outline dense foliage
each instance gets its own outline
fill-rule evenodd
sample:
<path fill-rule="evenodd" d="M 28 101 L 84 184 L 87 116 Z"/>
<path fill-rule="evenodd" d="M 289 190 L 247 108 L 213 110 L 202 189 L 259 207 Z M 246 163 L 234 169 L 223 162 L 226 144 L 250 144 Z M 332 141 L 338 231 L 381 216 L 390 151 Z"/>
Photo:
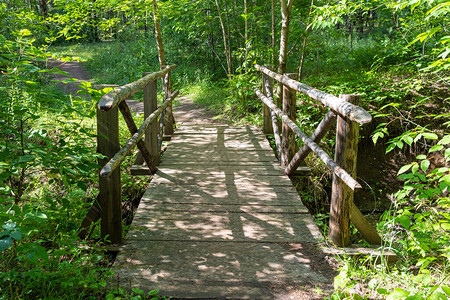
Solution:
<path fill-rule="evenodd" d="M 106 280 L 110 273 L 103 253 L 94 243 L 100 242 L 95 231 L 90 242 L 80 240 L 77 235 L 80 223 L 95 197 L 97 158 L 95 148 L 94 101 L 78 96 L 68 96 L 50 82 L 49 76 L 54 71 L 46 67 L 48 58 L 81 56 L 96 83 L 123 84 L 135 80 L 142 72 L 159 69 L 151 1 L 103 0 L 90 1 L 28 0 L 0 2 L 0 224 L 2 228 L 0 235 L 0 298 L 65 298 L 132 297 L 121 290 L 108 291 Z M 352 93 L 361 95 L 360 105 L 373 113 L 374 122 L 362 130 L 362 138 L 364 146 L 382 148 L 386 160 L 400 158 L 397 165 L 390 166 L 403 184 L 391 194 L 392 207 L 384 212 L 378 224 L 387 248 L 397 252 L 400 261 L 394 266 L 366 259 L 362 263 L 344 259 L 332 299 L 404 299 L 446 299 L 450 297 L 448 270 L 450 225 L 450 143 L 449 46 L 448 23 L 450 4 L 445 1 L 390 0 L 376 1 L 294 1 L 288 15 L 287 72 L 298 73 L 303 82 L 334 94 Z M 285 25 L 279 10 L 290 1 L 228 1 L 220 0 L 198 1 L 158 1 L 167 63 L 179 65 L 173 79 L 175 85 L 223 117 L 235 122 L 261 123 L 261 106 L 253 91 L 261 82 L 252 68 L 255 63 L 279 66 L 280 33 Z M 317 221 L 326 225 L 326 192 L 330 179 L 314 158 L 307 161 L 314 168 L 311 185 L 302 198 L 316 205 Z M 306 132 L 311 132 L 324 114 L 325 109 L 299 94 L 298 122 Z M 389 186 L 368 182 L 376 198 L 382 198 Z M 137 289 L 132 296 L 139 298 L 157 297 L 154 290 L 147 296 Z M 334 139 L 328 136 L 322 146 L 331 153 Z M 131 187 L 131 179 L 125 176 L 124 185 Z"/>

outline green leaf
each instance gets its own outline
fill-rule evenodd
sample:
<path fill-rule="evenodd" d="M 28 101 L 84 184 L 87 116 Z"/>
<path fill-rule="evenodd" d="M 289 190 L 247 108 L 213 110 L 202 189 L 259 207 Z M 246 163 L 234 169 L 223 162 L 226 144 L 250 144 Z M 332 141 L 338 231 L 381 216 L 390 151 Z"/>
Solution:
<path fill-rule="evenodd" d="M 403 137 L 403 141 L 410 146 L 411 146 L 414 140 L 411 136 L 408 135 Z"/>
<path fill-rule="evenodd" d="M 449 297 L 450 295 L 450 287 L 445 286 L 441 286 L 441 288 Z"/>
<path fill-rule="evenodd" d="M 386 154 L 390 152 L 395 149 L 396 145 L 395 143 L 391 143 L 387 148 L 386 150 Z"/>
<path fill-rule="evenodd" d="M 430 153 L 433 152 L 442 150 L 444 148 L 443 145 L 435 145 L 431 147 L 429 151 Z"/>
<path fill-rule="evenodd" d="M 403 215 L 396 217 L 396 221 L 402 225 L 405 229 L 409 229 L 411 225 L 411 221 L 409 217 L 404 215 Z"/>
<path fill-rule="evenodd" d="M 379 288 L 378 287 L 377 292 L 382 295 L 387 295 L 389 294 L 387 289 L 383 288 Z"/>
<path fill-rule="evenodd" d="M 16 223 L 14 222 L 10 222 L 5 224 L 2 226 L 3 229 L 12 231 L 13 230 L 16 228 Z"/>
<path fill-rule="evenodd" d="M 440 145 L 445 145 L 450 144 L 450 135 L 447 135 L 443 137 L 438 143 Z"/>
<path fill-rule="evenodd" d="M 443 182 L 447 184 L 448 185 L 450 185 L 450 174 L 448 174 L 444 176 L 439 179 L 439 182 Z"/>
<path fill-rule="evenodd" d="M 417 158 L 415 159 L 421 160 L 426 159 L 426 155 L 419 155 L 415 157 Z"/>
<path fill-rule="evenodd" d="M 0 252 L 1 252 L 7 249 L 12 245 L 13 241 L 13 239 L 9 236 L 8 236 L 0 239 Z"/>
<path fill-rule="evenodd" d="M 397 176 L 398 175 L 402 174 L 404 173 L 410 169 L 413 164 L 407 164 L 409 165 L 402 166 L 398 172 Z"/>
<path fill-rule="evenodd" d="M 11 238 L 13 238 L 15 240 L 20 240 L 22 239 L 22 235 L 20 231 L 16 230 L 14 231 L 10 234 Z"/>
<path fill-rule="evenodd" d="M 450 223 L 446 222 L 441 222 L 440 225 L 441 228 L 445 230 L 450 230 Z"/>
<path fill-rule="evenodd" d="M 33 161 L 35 158 L 35 156 L 33 155 L 23 155 L 25 156 L 21 156 L 17 161 L 16 159 L 17 163 L 24 163 Z"/>
<path fill-rule="evenodd" d="M 435 140 L 439 139 L 438 138 L 437 134 L 426 132 L 425 132 L 422 134 L 425 139 Z"/>
<path fill-rule="evenodd" d="M 144 295 L 144 291 L 140 289 L 136 288 L 133 288 L 132 291 L 136 294 L 140 295 Z"/>
<path fill-rule="evenodd" d="M 425 174 L 428 169 L 430 165 L 430 161 L 426 160 L 423 160 L 420 165 L 421 170 L 422 170 Z"/>

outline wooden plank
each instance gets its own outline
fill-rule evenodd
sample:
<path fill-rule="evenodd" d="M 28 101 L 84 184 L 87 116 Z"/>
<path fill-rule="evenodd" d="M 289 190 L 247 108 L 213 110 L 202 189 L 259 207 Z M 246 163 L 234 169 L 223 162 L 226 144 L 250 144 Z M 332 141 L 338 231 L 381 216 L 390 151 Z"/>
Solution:
<path fill-rule="evenodd" d="M 236 202 L 235 204 L 218 204 L 192 203 L 177 203 L 175 199 L 174 202 L 167 202 L 157 201 L 153 202 L 147 201 L 139 205 L 140 211 L 148 211 L 151 216 L 154 211 L 163 212 L 169 211 L 174 212 L 188 212 L 192 213 L 203 212 L 224 212 L 228 213 L 232 212 L 236 213 L 240 212 L 251 213 L 274 213 L 297 214 L 304 214 L 308 213 L 307 208 L 300 204 L 284 205 L 278 204 L 280 203 L 263 205 L 264 204 L 244 205 Z M 185 200 L 177 200 L 181 202 Z"/>
<path fill-rule="evenodd" d="M 315 268 L 309 256 L 305 256 L 300 250 L 292 252 L 291 248 L 303 249 L 312 247 L 307 243 L 293 245 L 285 244 L 258 243 L 208 242 L 143 242 L 135 241 L 135 246 L 120 252 L 114 269 L 117 283 L 126 288 L 160 289 L 160 294 L 185 299 L 226 299 L 281 299 L 283 294 L 278 294 L 273 284 L 277 282 L 314 289 L 309 283 L 319 284 L 329 282 L 321 272 L 330 273 L 334 272 L 330 267 L 320 270 Z"/>
<path fill-rule="evenodd" d="M 214 241 L 259 242 L 318 242 L 322 237 L 315 224 L 311 216 L 304 214 L 286 214 L 264 213 L 245 213 L 197 212 L 193 214 L 190 212 L 182 212 L 170 211 L 168 212 L 159 212 L 157 216 L 151 216 L 144 212 L 138 212 L 134 225 L 127 234 L 127 240 L 170 241 L 191 240 Z"/>

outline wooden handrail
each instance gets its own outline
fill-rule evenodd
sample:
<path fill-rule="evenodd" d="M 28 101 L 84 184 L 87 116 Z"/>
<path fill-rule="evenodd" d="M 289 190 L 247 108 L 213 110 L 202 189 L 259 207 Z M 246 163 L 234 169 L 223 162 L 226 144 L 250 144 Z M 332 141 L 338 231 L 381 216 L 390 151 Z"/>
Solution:
<path fill-rule="evenodd" d="M 325 106 L 329 107 L 341 115 L 348 118 L 352 121 L 357 123 L 361 125 L 371 122 L 372 117 L 367 111 L 360 107 L 345 101 L 335 96 L 322 91 L 316 89 L 292 79 L 288 78 L 287 76 L 278 74 L 260 65 L 256 64 L 255 68 L 272 78 L 285 85 L 308 96 L 313 99 L 319 101 L 325 105 Z"/>
<path fill-rule="evenodd" d="M 144 73 L 140 79 L 128 84 L 116 88 L 102 97 L 98 103 L 97 118 L 97 152 L 103 155 L 97 161 L 102 168 L 99 173 L 99 184 L 98 205 L 93 205 L 87 219 L 83 221 L 80 236 L 85 237 L 91 223 L 97 219 L 101 218 L 101 238 L 108 238 L 111 243 L 120 243 L 122 239 L 122 220 L 121 179 L 120 165 L 135 146 L 140 150 L 134 164 L 141 165 L 146 164 L 148 172 L 145 174 L 152 174 L 156 173 L 160 155 L 160 151 L 157 146 L 158 142 L 157 119 L 159 116 L 163 122 L 162 112 L 166 110 L 166 115 L 170 116 L 169 122 L 164 122 L 164 129 L 173 127 L 174 123 L 171 107 L 172 101 L 179 93 L 178 91 L 172 94 L 167 85 L 163 84 L 164 94 L 163 104 L 158 108 L 157 79 L 165 78 L 176 65 L 165 67 L 163 66 L 161 71 L 150 73 Z M 142 90 L 143 92 L 144 121 L 138 129 L 125 99 Z M 119 110 L 123 117 L 132 136 L 122 148 L 119 140 Z M 99 88 L 106 87 L 102 84 Z"/>
<path fill-rule="evenodd" d="M 381 239 L 376 230 L 371 226 L 353 203 L 354 189 L 362 187 L 355 179 L 356 175 L 357 153 L 359 134 L 359 124 L 364 124 L 371 121 L 371 117 L 368 112 L 352 103 L 358 97 L 354 95 L 340 95 L 339 98 L 323 92 L 291 79 L 288 74 L 282 75 L 275 73 L 264 67 L 256 65 L 257 69 L 263 73 L 263 87 L 265 95 L 260 90 L 254 89 L 257 95 L 265 105 L 263 111 L 264 131 L 267 135 L 273 132 L 275 139 L 279 139 L 278 126 L 275 121 L 274 114 L 278 115 L 283 121 L 282 144 L 276 143 L 281 165 L 286 167 L 286 174 L 291 175 L 310 152 L 315 152 L 322 161 L 333 171 L 332 190 L 330 209 L 329 238 L 336 246 L 347 246 L 350 241 L 349 237 L 350 233 L 349 227 L 350 221 L 354 224 L 368 242 L 372 244 L 381 244 Z M 295 123 L 296 111 L 295 91 L 299 91 L 331 108 L 312 135 L 308 137 Z M 331 159 L 317 144 L 325 135 L 336 120 L 336 130 L 335 159 Z M 283 87 L 283 111 L 274 102 L 272 94 L 272 86 L 268 84 L 269 78 L 277 80 Z M 297 145 L 296 141 L 289 138 L 293 132 L 304 142 L 304 146 L 294 155 L 292 151 Z"/>
<path fill-rule="evenodd" d="M 164 76 L 173 69 L 176 68 L 176 65 L 171 65 L 158 72 L 151 73 L 143 77 L 136 81 L 114 89 L 103 96 L 100 100 L 98 104 L 98 108 L 103 111 L 108 111 L 115 107 L 122 101 L 129 98 L 136 93 L 142 90 L 148 83 L 160 78 Z"/>
<path fill-rule="evenodd" d="M 144 121 L 137 131 L 127 142 L 108 162 L 100 171 L 100 176 L 104 177 L 108 177 L 123 161 L 133 148 L 137 145 L 138 141 L 142 139 L 148 126 L 156 119 L 175 98 L 179 93 L 179 91 L 175 91 L 161 106 L 148 117 Z"/>
<path fill-rule="evenodd" d="M 274 102 L 265 97 L 261 91 L 255 88 L 255 92 L 260 99 L 285 122 L 308 147 L 317 154 L 322 161 L 332 170 L 334 174 L 340 178 L 353 190 L 357 188 L 361 188 L 361 185 L 354 179 L 343 169 L 337 165 L 335 161 L 328 156 L 323 149 L 319 146 L 311 139 L 284 113 L 276 106 Z"/>

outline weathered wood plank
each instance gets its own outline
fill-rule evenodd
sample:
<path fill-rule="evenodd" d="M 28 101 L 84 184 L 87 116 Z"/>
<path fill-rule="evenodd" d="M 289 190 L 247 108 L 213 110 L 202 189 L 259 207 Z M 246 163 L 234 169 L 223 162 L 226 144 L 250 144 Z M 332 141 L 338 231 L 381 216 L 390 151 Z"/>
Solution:
<path fill-rule="evenodd" d="M 285 244 L 261 243 L 241 243 L 237 245 L 233 242 L 146 242 L 135 241 L 135 247 L 121 252 L 117 259 L 121 264 L 116 265 L 116 279 L 120 281 L 124 288 L 160 288 L 160 294 L 180 298 L 207 299 L 215 298 L 226 299 L 279 299 L 283 298 L 272 285 L 276 282 L 290 284 L 313 289 L 310 283 L 318 284 L 327 282 L 327 278 L 315 270 L 310 257 L 299 251 L 292 251 L 291 248 L 303 249 L 312 247 L 307 243 L 293 245 Z M 324 270 L 325 274 L 333 271 L 329 268 Z M 131 265 L 135 267 L 127 268 Z"/>
<path fill-rule="evenodd" d="M 230 212 L 237 213 L 239 212 L 244 213 L 274 213 L 297 214 L 304 214 L 308 213 L 307 208 L 300 204 L 294 205 L 292 201 L 285 205 L 277 204 L 278 205 L 272 204 L 263 205 L 263 203 L 251 205 L 243 205 L 237 202 L 234 204 L 208 204 L 195 202 L 191 203 L 177 203 L 176 200 L 173 202 L 153 202 L 147 201 L 139 206 L 140 211 L 147 211 L 150 216 L 156 211 L 161 212 L 169 211 L 174 212 L 184 212 L 189 211 L 190 213 L 205 212 L 232 213 Z"/>
<path fill-rule="evenodd" d="M 138 212 L 135 218 L 134 225 L 128 233 L 127 240 L 161 240 L 168 241 L 191 240 L 214 241 L 259 242 L 318 242 L 322 237 L 315 224 L 311 216 L 306 214 L 287 214 L 265 213 L 244 213 L 198 212 L 194 214 L 190 212 L 182 212 L 170 211 L 168 212 L 159 212 L 157 216 L 151 216 L 144 212 Z"/>
<path fill-rule="evenodd" d="M 209 126 L 211 132 L 205 135 L 188 133 L 180 135 L 176 132 L 164 155 L 158 170 L 142 199 L 127 237 L 126 245 L 122 249 L 115 262 L 116 280 L 126 288 L 146 289 L 153 287 L 160 289 L 162 294 L 183 298 L 230 298 L 272 299 L 277 298 L 273 284 L 280 281 L 304 286 L 313 281 L 315 285 L 328 280 L 309 263 L 312 258 L 299 249 L 310 247 L 322 238 L 320 231 L 302 203 L 296 190 L 275 159 L 272 151 L 264 137 L 258 138 L 247 128 L 238 134 L 223 134 L 229 126 Z M 224 147 L 225 143 L 234 146 L 230 148 Z"/>

